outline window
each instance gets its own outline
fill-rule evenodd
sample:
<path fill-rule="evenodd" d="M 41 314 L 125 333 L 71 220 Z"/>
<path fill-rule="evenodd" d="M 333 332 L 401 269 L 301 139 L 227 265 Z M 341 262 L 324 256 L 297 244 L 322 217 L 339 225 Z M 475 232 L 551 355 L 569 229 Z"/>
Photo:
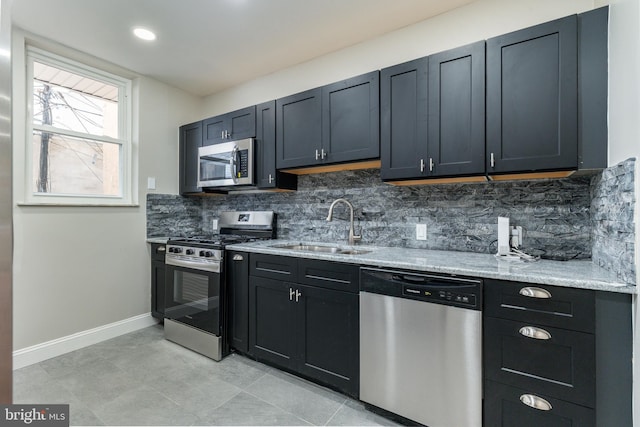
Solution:
<path fill-rule="evenodd" d="M 28 134 L 31 139 L 27 145 L 27 201 L 32 203 L 79 204 L 133 204 L 131 184 L 132 153 L 130 117 L 131 111 L 130 103 L 131 81 L 29 46 L 27 51 L 28 121 Z"/>

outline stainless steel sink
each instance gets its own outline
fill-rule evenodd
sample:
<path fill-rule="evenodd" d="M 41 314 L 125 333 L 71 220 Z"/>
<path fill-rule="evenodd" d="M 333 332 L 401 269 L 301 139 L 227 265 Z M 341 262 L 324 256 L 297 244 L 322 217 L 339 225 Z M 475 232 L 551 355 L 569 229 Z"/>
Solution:
<path fill-rule="evenodd" d="M 343 248 L 338 247 L 334 246 L 314 245 L 296 244 L 278 244 L 276 245 L 272 245 L 271 247 L 275 248 L 306 252 L 334 253 L 335 254 L 351 255 L 364 254 L 371 252 L 370 250 L 366 250 Z"/>

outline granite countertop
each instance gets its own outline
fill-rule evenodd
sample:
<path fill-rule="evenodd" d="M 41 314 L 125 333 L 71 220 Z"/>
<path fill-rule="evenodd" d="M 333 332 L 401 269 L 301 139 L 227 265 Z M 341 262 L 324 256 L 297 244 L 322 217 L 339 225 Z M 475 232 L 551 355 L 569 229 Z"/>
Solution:
<path fill-rule="evenodd" d="M 613 274 L 599 267 L 588 260 L 559 261 L 541 260 L 533 262 L 499 260 L 494 255 L 465 252 L 444 251 L 374 246 L 356 246 L 355 249 L 372 251 L 368 253 L 351 255 L 334 253 L 308 252 L 272 247 L 276 245 L 299 244 L 301 241 L 272 240 L 230 245 L 226 249 L 258 253 L 326 260 L 363 265 L 462 275 L 522 282 L 617 292 L 633 294 L 637 292 L 636 287 L 622 282 Z M 347 250 L 351 247 L 344 245 L 305 241 L 304 244 L 337 246 Z"/>
<path fill-rule="evenodd" d="M 148 237 L 146 240 L 147 243 L 166 244 L 169 239 L 171 239 L 171 237 L 162 236 L 160 237 Z"/>

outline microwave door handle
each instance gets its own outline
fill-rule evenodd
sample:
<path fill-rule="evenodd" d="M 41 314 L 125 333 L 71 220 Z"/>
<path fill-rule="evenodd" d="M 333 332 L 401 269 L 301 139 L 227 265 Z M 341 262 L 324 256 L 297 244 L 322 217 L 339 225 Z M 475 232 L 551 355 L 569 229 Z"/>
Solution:
<path fill-rule="evenodd" d="M 237 182 L 237 164 L 236 160 L 238 149 L 237 145 L 236 144 L 232 150 L 230 158 L 230 164 L 231 168 L 232 178 L 234 182 Z"/>

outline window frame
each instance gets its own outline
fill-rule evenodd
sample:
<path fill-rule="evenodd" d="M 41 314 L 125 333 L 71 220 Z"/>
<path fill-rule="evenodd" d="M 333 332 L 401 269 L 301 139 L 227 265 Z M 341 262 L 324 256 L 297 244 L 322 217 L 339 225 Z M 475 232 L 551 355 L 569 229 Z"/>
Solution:
<path fill-rule="evenodd" d="M 133 123 L 132 93 L 133 81 L 129 79 L 33 46 L 27 45 L 25 51 L 26 81 L 26 139 L 25 180 L 24 195 L 26 204 L 41 205 L 98 206 L 136 206 L 135 194 L 133 184 L 134 172 L 133 156 L 134 152 L 132 132 Z M 120 162 L 119 167 L 120 195 L 96 195 L 45 193 L 39 193 L 35 187 L 33 178 L 34 158 L 33 135 L 35 131 L 42 131 L 69 137 L 87 139 L 102 143 L 116 144 L 120 146 Z M 50 125 L 34 125 L 33 115 L 34 111 L 34 61 L 118 87 L 118 138 L 86 133 L 60 128 Z"/>

